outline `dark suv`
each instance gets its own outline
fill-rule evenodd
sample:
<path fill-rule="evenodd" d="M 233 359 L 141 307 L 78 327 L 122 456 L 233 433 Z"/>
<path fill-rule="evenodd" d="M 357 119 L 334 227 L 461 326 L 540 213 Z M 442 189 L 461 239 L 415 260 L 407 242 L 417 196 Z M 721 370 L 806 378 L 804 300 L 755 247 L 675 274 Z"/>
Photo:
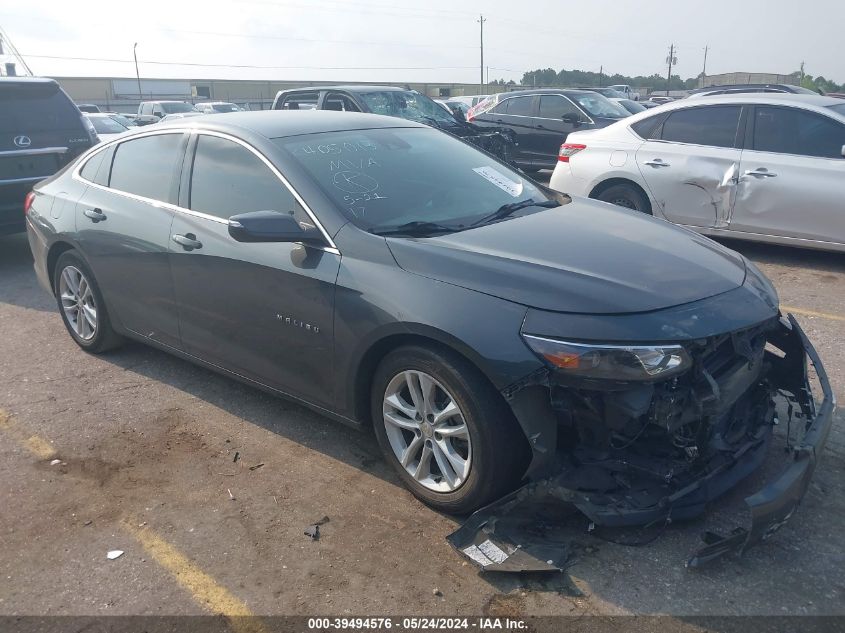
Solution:
<path fill-rule="evenodd" d="M 53 79 L 42 78 L 2 77 L 0 81 L 0 236 L 25 231 L 23 208 L 26 195 L 37 182 L 55 173 L 99 140 L 91 124 L 84 117 L 68 96 Z"/>
<path fill-rule="evenodd" d="M 508 128 L 515 135 L 517 146 L 514 161 L 519 167 L 529 172 L 541 169 L 553 169 L 557 163 L 560 147 L 571 131 L 603 128 L 631 115 L 623 107 L 592 90 L 552 89 L 538 89 L 495 94 L 475 106 L 468 113 L 468 120 L 480 128 Z"/>

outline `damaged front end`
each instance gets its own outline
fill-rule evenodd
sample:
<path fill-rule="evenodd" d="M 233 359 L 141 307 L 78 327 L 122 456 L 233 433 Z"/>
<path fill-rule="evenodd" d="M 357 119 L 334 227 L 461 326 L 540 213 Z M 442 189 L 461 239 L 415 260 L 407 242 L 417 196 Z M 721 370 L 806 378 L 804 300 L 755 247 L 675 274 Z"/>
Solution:
<path fill-rule="evenodd" d="M 567 364 L 587 362 L 593 372 L 604 360 L 582 354 L 569 343 L 553 352 L 551 366 L 504 392 L 520 421 L 554 417 L 554 427 L 527 429 L 536 453 L 526 486 L 476 513 L 448 539 L 455 547 L 484 570 L 531 571 L 563 569 L 569 554 L 563 541 L 546 539 L 537 526 L 548 522 L 547 508 L 555 505 L 578 509 L 593 525 L 608 528 L 662 525 L 702 515 L 707 505 L 760 467 L 766 458 L 775 425 L 785 422 L 788 429 L 801 429 L 804 436 L 796 441 L 788 435 L 788 465 L 774 481 L 745 500 L 751 515 L 750 526 L 722 536 L 707 532 L 704 546 L 686 562 L 693 567 L 729 552 L 741 552 L 772 535 L 792 514 L 805 493 L 832 422 L 834 399 L 827 376 L 816 352 L 791 314 L 788 318 L 775 317 L 755 326 L 730 333 L 686 341 L 682 346 L 664 346 L 649 355 L 636 348 L 636 358 L 645 369 L 654 368 L 655 380 L 597 380 L 588 372 L 567 372 Z M 811 391 L 807 359 L 813 364 L 824 397 L 818 407 Z M 627 361 L 621 356 L 616 362 L 624 368 Z"/>

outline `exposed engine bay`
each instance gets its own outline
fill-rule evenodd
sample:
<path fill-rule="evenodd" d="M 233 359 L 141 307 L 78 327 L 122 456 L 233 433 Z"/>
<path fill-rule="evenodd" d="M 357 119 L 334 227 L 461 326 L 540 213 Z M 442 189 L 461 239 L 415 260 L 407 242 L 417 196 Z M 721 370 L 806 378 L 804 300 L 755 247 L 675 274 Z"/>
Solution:
<path fill-rule="evenodd" d="M 683 373 L 663 381 L 636 384 L 572 379 L 551 370 L 509 396 L 516 398 L 525 390 L 544 389 L 557 420 L 557 448 L 525 487 L 479 511 L 448 540 L 483 569 L 503 571 L 532 571 L 562 569 L 570 555 L 564 543 L 550 543 L 537 530 L 538 522 L 548 521 L 549 512 L 536 509 L 562 502 L 586 515 L 592 525 L 612 528 L 661 525 L 702 515 L 707 505 L 760 467 L 767 455 L 773 427 L 782 422 L 804 433 L 791 450 L 792 463 L 778 480 L 746 501 L 752 512 L 752 528 L 737 528 L 730 536 L 704 535 L 706 546 L 686 562 L 694 566 L 730 551 L 743 549 L 769 536 L 792 514 L 808 484 L 815 464 L 815 449 L 823 444 L 832 420 L 833 397 L 821 363 L 796 321 L 776 318 L 751 328 L 685 344 L 693 365 Z M 807 356 L 815 366 L 825 399 L 818 411 L 808 383 Z M 786 420 L 778 420 L 778 410 L 786 410 Z"/>

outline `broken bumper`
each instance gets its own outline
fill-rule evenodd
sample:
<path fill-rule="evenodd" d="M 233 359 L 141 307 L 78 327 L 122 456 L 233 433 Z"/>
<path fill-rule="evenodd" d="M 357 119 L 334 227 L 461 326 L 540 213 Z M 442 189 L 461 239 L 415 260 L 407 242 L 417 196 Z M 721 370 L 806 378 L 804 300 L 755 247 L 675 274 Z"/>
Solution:
<path fill-rule="evenodd" d="M 607 526 L 668 524 L 670 520 L 691 518 L 702 513 L 707 503 L 727 491 L 758 468 L 767 457 L 771 432 L 751 441 L 693 484 L 660 499 L 656 503 L 624 509 L 603 504 L 587 493 L 565 487 L 558 476 L 533 482 L 473 514 L 448 540 L 457 550 L 485 571 L 551 571 L 563 569 L 572 555 L 569 540 L 561 532 L 561 521 L 550 518 L 564 508 L 577 509 L 597 525 Z M 697 566 L 730 552 L 742 552 L 771 536 L 792 516 L 806 491 L 832 424 L 835 401 L 826 372 L 814 348 L 794 318 L 783 319 L 773 341 L 785 356 L 773 360 L 772 375 L 781 389 L 789 394 L 789 417 L 793 417 L 793 404 L 798 407 L 797 416 L 804 421 L 804 436 L 790 447 L 787 466 L 775 480 L 745 500 L 751 515 L 750 527 L 737 527 L 727 537 L 710 532 L 704 535 L 705 545 L 686 562 L 688 566 Z M 812 394 L 808 372 L 808 360 L 814 367 L 822 393 L 822 401 L 817 405 Z"/>
<path fill-rule="evenodd" d="M 816 408 L 806 370 L 804 374 L 802 387 L 809 409 L 803 438 L 791 449 L 789 465 L 777 478 L 761 490 L 745 499 L 751 516 L 750 528 L 738 527 L 726 536 L 708 532 L 703 537 L 706 545 L 695 553 L 687 562 L 688 566 L 695 567 L 727 553 L 735 551 L 741 553 L 750 547 L 772 536 L 792 515 L 806 492 L 831 428 L 836 403 L 826 372 L 815 349 L 793 317 L 789 314 L 789 321 L 802 346 L 805 357 L 814 366 L 823 395 L 822 403 Z"/>

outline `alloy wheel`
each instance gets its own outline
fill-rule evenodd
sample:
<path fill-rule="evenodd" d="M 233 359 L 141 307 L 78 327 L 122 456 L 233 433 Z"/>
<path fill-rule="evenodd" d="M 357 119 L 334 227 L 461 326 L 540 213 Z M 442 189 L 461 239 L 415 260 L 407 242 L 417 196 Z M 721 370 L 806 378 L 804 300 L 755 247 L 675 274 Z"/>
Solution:
<path fill-rule="evenodd" d="M 396 458 L 404 469 L 422 486 L 436 492 L 446 493 L 455 491 L 465 482 L 470 472 L 472 457 L 472 448 L 469 432 L 464 415 L 451 393 L 440 383 L 428 374 L 415 370 L 406 370 L 393 377 L 386 387 L 383 403 L 383 419 L 388 440 Z"/>
<path fill-rule="evenodd" d="M 94 337 L 97 331 L 97 307 L 95 298 L 90 285 L 84 274 L 74 266 L 67 266 L 61 271 L 59 287 L 62 308 L 69 324 L 76 335 L 84 341 L 89 341 Z"/>

